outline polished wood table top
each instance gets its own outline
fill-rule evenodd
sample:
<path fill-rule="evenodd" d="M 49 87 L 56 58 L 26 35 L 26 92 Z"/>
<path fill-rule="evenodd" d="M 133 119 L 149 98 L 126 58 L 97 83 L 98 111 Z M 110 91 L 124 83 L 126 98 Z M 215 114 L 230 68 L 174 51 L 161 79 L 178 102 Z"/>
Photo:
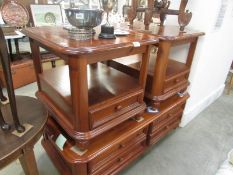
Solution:
<path fill-rule="evenodd" d="M 47 120 L 47 113 L 43 106 L 37 99 L 29 97 L 23 96 L 16 96 L 17 107 L 18 111 L 19 118 L 22 124 L 28 123 L 34 127 L 30 129 L 30 130 L 21 137 L 17 137 L 11 133 L 16 129 L 14 127 L 10 110 L 10 106 L 9 104 L 1 107 L 2 112 L 4 117 L 7 122 L 11 124 L 12 127 L 10 131 L 5 131 L 0 130 L 0 168 L 2 168 L 13 160 L 15 159 L 22 154 L 23 154 L 23 150 L 27 148 L 28 147 L 33 146 L 38 141 L 42 134 L 43 128 Z"/>
<path fill-rule="evenodd" d="M 155 24 L 151 24 L 148 31 L 144 29 L 144 24 L 141 22 L 138 21 L 134 23 L 133 28 L 135 30 L 146 33 L 152 34 L 156 36 L 161 40 L 176 40 L 187 39 L 189 38 L 201 36 L 205 34 L 204 32 L 197 31 L 189 29 L 190 28 L 185 28 L 185 30 L 184 32 L 180 32 L 180 30 L 179 26 L 175 26 L 169 25 L 159 26 Z"/>
<path fill-rule="evenodd" d="M 152 35 L 145 34 L 134 31 L 129 31 L 130 33 L 129 35 L 117 37 L 116 39 L 102 39 L 98 38 L 99 30 L 97 27 L 96 32 L 96 33 L 93 38 L 93 39 L 83 41 L 79 41 L 72 39 L 69 38 L 69 36 L 68 31 L 64 29 L 61 27 L 34 27 L 32 28 L 27 28 L 22 31 L 24 34 L 43 45 L 45 47 L 50 49 L 55 50 L 67 55 L 77 55 L 89 53 L 95 53 L 108 50 L 115 49 L 121 47 L 121 48 L 126 47 L 134 47 L 133 42 L 138 42 L 141 46 L 145 45 L 154 44 L 158 42 L 158 38 Z"/>

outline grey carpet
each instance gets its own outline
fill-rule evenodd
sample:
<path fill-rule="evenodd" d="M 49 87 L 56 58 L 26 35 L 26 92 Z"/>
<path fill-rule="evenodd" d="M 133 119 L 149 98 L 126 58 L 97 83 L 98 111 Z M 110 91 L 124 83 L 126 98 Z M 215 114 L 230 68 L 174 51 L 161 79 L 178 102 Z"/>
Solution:
<path fill-rule="evenodd" d="M 229 96 L 224 94 L 216 101 L 205 110 L 186 127 L 177 129 L 155 145 L 138 160 L 133 163 L 120 174 L 124 175 L 198 175 L 214 175 L 220 165 L 226 157 L 227 153 L 233 148 L 233 138 L 232 140 L 233 132 L 233 93 Z M 35 151 L 38 167 L 41 175 L 57 175 L 58 173 L 41 146 L 39 142 L 35 147 Z M 0 175 L 22 175 L 24 174 L 18 162 L 16 161 L 0 171 Z M 36 87 L 34 83 L 16 91 L 17 94 L 25 94 L 33 95 Z"/>

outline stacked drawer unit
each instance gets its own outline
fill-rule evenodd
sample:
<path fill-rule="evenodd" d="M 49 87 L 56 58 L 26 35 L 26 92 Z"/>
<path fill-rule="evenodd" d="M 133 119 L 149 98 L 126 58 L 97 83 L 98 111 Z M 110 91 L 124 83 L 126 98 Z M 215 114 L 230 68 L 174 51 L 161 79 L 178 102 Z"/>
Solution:
<path fill-rule="evenodd" d="M 144 152 L 147 147 L 146 145 L 148 125 L 144 121 L 144 125 L 133 120 L 122 123 L 119 127 L 110 130 L 105 134 L 99 136 L 95 138 L 93 142 L 89 145 L 88 150 L 84 155 L 81 155 L 77 152 L 72 149 L 75 145 L 72 139 L 68 139 L 63 149 L 58 148 L 55 142 L 58 136 L 62 133 L 64 133 L 63 129 L 59 127 L 59 126 L 51 117 L 48 121 L 45 130 L 45 136 L 42 143 L 46 150 L 50 150 L 52 151 L 47 151 L 51 158 L 62 174 L 70 174 L 95 175 L 114 174 L 120 171 L 124 167 L 134 160 Z M 65 165 L 65 167 L 61 167 L 61 165 Z M 56 158 L 54 157 L 56 154 Z"/>
<path fill-rule="evenodd" d="M 144 116 L 146 105 L 143 100 L 144 96 L 149 55 L 151 46 L 158 43 L 158 39 L 151 35 L 131 31 L 129 35 L 117 38 L 116 40 L 103 40 L 95 37 L 91 40 L 83 41 L 82 42 L 69 39 L 67 31 L 57 27 L 37 27 L 24 29 L 24 32 L 30 39 L 39 90 L 36 95 L 49 111 L 49 117 L 44 134 L 43 145 L 49 156 L 62 174 L 82 175 L 101 174 L 114 174 L 118 172 L 144 152 L 147 148 L 148 130 L 149 126 L 152 122 L 153 116 Z M 142 59 L 139 76 L 136 78 L 121 72 L 102 63 L 103 61 L 136 54 L 142 55 Z M 41 66 L 41 61 L 39 51 L 39 47 L 43 47 L 66 61 L 67 65 L 54 68 L 50 70 L 43 70 Z"/>

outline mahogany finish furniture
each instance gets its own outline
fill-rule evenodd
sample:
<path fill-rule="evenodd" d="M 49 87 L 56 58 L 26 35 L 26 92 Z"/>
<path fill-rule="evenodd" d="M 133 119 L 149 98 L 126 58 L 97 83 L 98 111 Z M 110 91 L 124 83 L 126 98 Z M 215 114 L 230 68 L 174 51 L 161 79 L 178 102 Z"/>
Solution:
<path fill-rule="evenodd" d="M 175 15 L 179 16 L 181 13 L 185 13 L 186 5 L 187 7 L 188 0 L 181 0 L 179 10 L 177 10 L 169 9 L 170 5 L 171 2 L 167 0 L 147 0 L 147 7 L 139 7 L 138 5 L 138 1 L 136 0 L 132 0 L 131 4 L 132 5 L 128 7 L 128 17 L 130 24 L 131 28 L 133 25 L 134 20 L 136 17 L 138 12 L 140 13 L 144 12 L 144 21 L 145 29 L 148 30 L 153 16 L 158 15 L 159 15 L 160 21 L 160 26 L 163 26 L 166 18 L 166 15 Z"/>
<path fill-rule="evenodd" d="M 148 34 L 145 32 L 130 31 L 128 36 L 117 37 L 115 40 L 98 39 L 98 31 L 92 40 L 82 41 L 70 40 L 66 31 L 58 27 L 36 27 L 34 28 L 28 28 L 23 31 L 30 39 L 39 90 L 36 95 L 44 104 L 49 112 L 49 119 L 46 126 L 42 143 L 49 156 L 61 174 L 72 175 L 103 175 L 116 174 L 141 155 L 152 145 L 156 143 L 179 125 L 186 101 L 189 97 L 188 93 L 181 96 L 174 95 L 188 87 L 188 76 L 198 36 L 204 33 L 189 33 L 183 34 L 177 33 L 176 28 L 162 28 L 159 34 L 155 35 Z M 54 54 L 65 60 L 68 65 L 59 67 L 46 71 L 42 70 L 39 47 L 42 47 Z M 168 60 L 168 54 L 172 46 L 185 43 L 191 43 L 188 59 L 186 65 L 179 62 Z M 136 63 L 132 65 L 125 65 L 115 59 L 139 54 L 141 56 L 140 63 Z M 155 107 L 160 107 L 159 113 L 148 113 L 144 111 L 146 106 L 143 100 L 145 95 L 151 99 Z M 156 64 L 151 64 L 155 61 L 155 57 L 149 59 L 152 45 L 158 47 L 158 56 L 156 60 Z M 148 77 L 147 81 L 151 83 L 145 94 L 146 78 Z M 156 88 L 151 96 L 147 95 L 151 93 L 149 87 Z M 152 75 L 147 72 L 148 64 L 150 73 L 153 67 Z M 64 144 L 61 145 L 60 138 L 63 138 Z"/>
<path fill-rule="evenodd" d="M 87 148 L 90 140 L 116 126 L 128 119 L 133 117 L 140 118 L 146 107 L 143 100 L 146 81 L 146 73 L 151 45 L 156 44 L 159 40 L 153 36 L 132 31 L 128 36 L 119 37 L 114 40 L 106 40 L 98 38 L 98 29 L 94 39 L 80 42 L 75 40 L 69 39 L 68 32 L 61 27 L 35 27 L 23 29 L 23 33 L 29 37 L 33 56 L 39 90 L 36 95 L 45 105 L 55 119 L 66 132 L 71 137 L 75 140 L 77 145 L 81 148 Z M 101 61 L 106 61 L 112 59 L 135 54 L 142 54 L 142 62 L 138 80 L 128 75 L 102 64 Z M 55 68 L 51 70 L 43 71 L 41 65 L 39 46 L 44 48 L 54 54 L 65 60 L 68 65 Z"/>
<path fill-rule="evenodd" d="M 137 24 L 134 29 L 143 32 L 149 33 L 154 35 L 159 38 L 160 42 L 154 46 L 158 47 L 157 48 L 157 54 L 151 54 L 150 63 L 148 71 L 148 76 L 145 96 L 150 100 L 149 104 L 153 107 L 148 109 L 151 112 L 159 112 L 160 108 L 160 103 L 175 95 L 183 96 L 189 84 L 188 79 L 193 58 L 198 40 L 199 36 L 205 35 L 203 32 L 192 31 L 187 29 L 185 32 L 180 32 L 178 26 L 151 26 L 150 31 L 142 30 L 143 26 Z M 122 59 L 116 59 L 116 60 L 108 62 L 108 65 L 128 74 L 137 78 L 138 74 L 138 69 L 140 66 L 140 61 L 129 65 L 122 63 Z M 170 52 L 173 47 L 188 44 L 189 44 L 189 50 L 187 56 L 186 63 L 183 63 L 170 59 Z"/>

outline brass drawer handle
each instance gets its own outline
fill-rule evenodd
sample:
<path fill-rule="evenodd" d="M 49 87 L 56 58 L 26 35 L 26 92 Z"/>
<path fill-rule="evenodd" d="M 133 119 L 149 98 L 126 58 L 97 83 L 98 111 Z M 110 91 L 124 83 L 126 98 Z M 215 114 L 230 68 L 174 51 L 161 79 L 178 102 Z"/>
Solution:
<path fill-rule="evenodd" d="M 168 118 L 172 118 L 176 116 L 173 114 L 168 114 Z"/>
<path fill-rule="evenodd" d="M 123 160 L 122 156 L 121 158 L 118 158 L 117 160 L 118 162 L 122 162 Z"/>
<path fill-rule="evenodd" d="M 122 109 L 123 107 L 121 105 L 117 105 L 115 108 L 116 111 L 118 111 Z"/>
<path fill-rule="evenodd" d="M 181 80 L 177 78 L 176 80 L 175 78 L 175 83 L 179 83 Z"/>
<path fill-rule="evenodd" d="M 125 147 L 125 145 L 123 144 L 119 144 L 119 147 L 120 149 Z"/>

